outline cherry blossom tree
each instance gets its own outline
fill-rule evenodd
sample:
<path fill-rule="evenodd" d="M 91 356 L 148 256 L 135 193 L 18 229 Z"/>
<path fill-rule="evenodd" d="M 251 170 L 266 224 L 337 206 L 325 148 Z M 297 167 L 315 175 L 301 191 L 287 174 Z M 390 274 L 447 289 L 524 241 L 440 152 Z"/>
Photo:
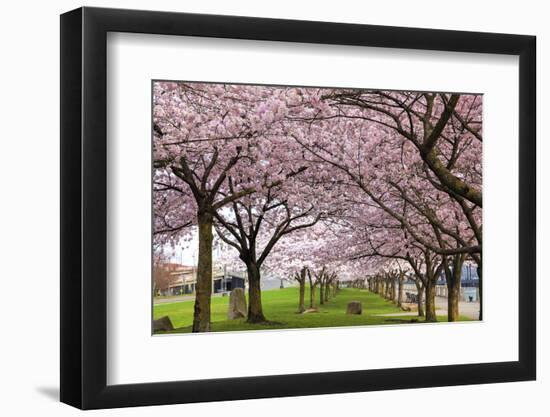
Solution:
<path fill-rule="evenodd" d="M 301 230 L 283 239 L 274 252 L 267 267 L 283 276 L 292 276 L 299 284 L 300 289 L 299 293 L 298 312 L 305 312 L 305 296 L 306 280 L 309 284 L 309 309 L 315 309 L 317 304 L 316 299 L 316 292 L 319 287 L 319 304 L 321 305 L 327 302 L 331 296 L 336 296 L 336 287 L 339 278 L 345 271 L 345 264 L 340 261 L 347 261 L 346 257 L 341 257 L 335 250 L 337 237 L 330 226 L 323 220 L 310 227 Z"/>
<path fill-rule="evenodd" d="M 226 243 L 237 250 L 240 258 L 246 266 L 249 285 L 249 300 L 247 321 L 251 323 L 266 322 L 262 307 L 260 284 L 262 266 L 277 243 L 284 236 L 302 229 L 310 227 L 317 223 L 321 217 L 323 213 L 316 213 L 315 206 L 310 203 L 301 208 L 292 205 L 287 197 L 278 196 L 273 187 L 269 187 L 265 197 L 258 199 L 256 195 L 244 198 L 232 204 L 232 210 L 225 212 L 221 211 L 216 213 L 216 228 L 218 236 Z"/>

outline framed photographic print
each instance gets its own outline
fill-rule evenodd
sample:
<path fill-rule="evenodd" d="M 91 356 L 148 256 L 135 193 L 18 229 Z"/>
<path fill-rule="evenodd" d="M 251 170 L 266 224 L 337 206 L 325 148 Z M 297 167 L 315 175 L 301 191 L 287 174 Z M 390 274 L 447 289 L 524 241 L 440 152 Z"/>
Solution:
<path fill-rule="evenodd" d="M 114 9 L 82 8 L 61 15 L 61 401 L 85 409 L 533 380 L 536 374 L 535 259 L 535 38 L 530 36 Z"/>

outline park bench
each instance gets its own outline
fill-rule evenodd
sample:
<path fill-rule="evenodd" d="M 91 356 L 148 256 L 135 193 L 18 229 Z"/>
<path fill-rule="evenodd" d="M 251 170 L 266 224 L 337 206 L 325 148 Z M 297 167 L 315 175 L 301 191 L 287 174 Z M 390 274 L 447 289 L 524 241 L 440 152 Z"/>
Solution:
<path fill-rule="evenodd" d="M 417 301 L 417 294 L 412 293 L 408 292 L 405 293 L 406 297 L 406 302 L 409 303 L 416 303 Z"/>

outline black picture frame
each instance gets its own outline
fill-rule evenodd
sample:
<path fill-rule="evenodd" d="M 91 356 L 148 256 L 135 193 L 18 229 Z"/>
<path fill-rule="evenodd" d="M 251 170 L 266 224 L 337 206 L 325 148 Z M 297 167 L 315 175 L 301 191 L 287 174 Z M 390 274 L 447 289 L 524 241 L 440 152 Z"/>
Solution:
<path fill-rule="evenodd" d="M 90 409 L 291 396 L 534 380 L 536 376 L 536 145 L 535 141 L 536 107 L 536 38 L 531 36 L 333 23 L 226 16 L 95 8 L 84 7 L 61 15 L 61 371 L 61 401 L 82 409 Z M 106 42 L 108 32 L 120 32 L 311 43 L 514 55 L 519 57 L 519 277 L 519 361 L 334 372 L 118 385 L 107 386 L 107 284 L 107 179 Z"/>

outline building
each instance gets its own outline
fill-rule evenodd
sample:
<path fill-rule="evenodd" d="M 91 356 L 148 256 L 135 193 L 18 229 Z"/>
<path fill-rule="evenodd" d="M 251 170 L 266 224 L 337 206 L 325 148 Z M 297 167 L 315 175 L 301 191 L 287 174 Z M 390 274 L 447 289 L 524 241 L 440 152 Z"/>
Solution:
<path fill-rule="evenodd" d="M 170 275 L 172 276 L 170 283 L 166 289 L 160 291 L 160 295 L 177 295 L 194 294 L 195 291 L 197 278 L 196 267 L 192 266 L 177 264 L 169 264 Z M 219 293 L 228 292 L 235 288 L 246 288 L 246 279 L 245 275 L 236 272 L 228 271 L 227 268 L 213 267 L 212 288 L 213 293 Z"/>
<path fill-rule="evenodd" d="M 172 295 L 191 294 L 195 292 L 196 278 L 196 269 L 192 266 L 170 263 L 168 267 L 171 276 L 170 283 L 167 288 L 160 291 L 161 295 Z"/>
<path fill-rule="evenodd" d="M 215 272 L 213 274 L 213 293 L 220 293 L 229 292 L 235 288 L 241 288 L 245 291 L 246 285 L 246 279 L 245 275 L 235 272 L 228 272 L 226 269 L 221 271 Z"/>
<path fill-rule="evenodd" d="M 475 302 L 479 301 L 479 277 L 477 273 L 477 267 L 472 264 L 464 264 L 462 267 L 461 280 L 460 301 Z M 446 285 L 446 281 L 444 272 L 441 272 L 436 285 L 436 296 L 447 297 L 448 295 L 448 289 Z M 404 287 L 404 291 L 415 295 L 417 292 L 415 284 L 412 279 L 408 278 L 405 282 Z"/>
<path fill-rule="evenodd" d="M 461 279 L 461 287 L 479 287 L 479 278 L 477 272 L 477 266 L 470 264 L 463 264 L 462 268 Z M 445 285 L 446 279 L 444 271 L 442 271 L 438 280 L 438 285 Z"/>

